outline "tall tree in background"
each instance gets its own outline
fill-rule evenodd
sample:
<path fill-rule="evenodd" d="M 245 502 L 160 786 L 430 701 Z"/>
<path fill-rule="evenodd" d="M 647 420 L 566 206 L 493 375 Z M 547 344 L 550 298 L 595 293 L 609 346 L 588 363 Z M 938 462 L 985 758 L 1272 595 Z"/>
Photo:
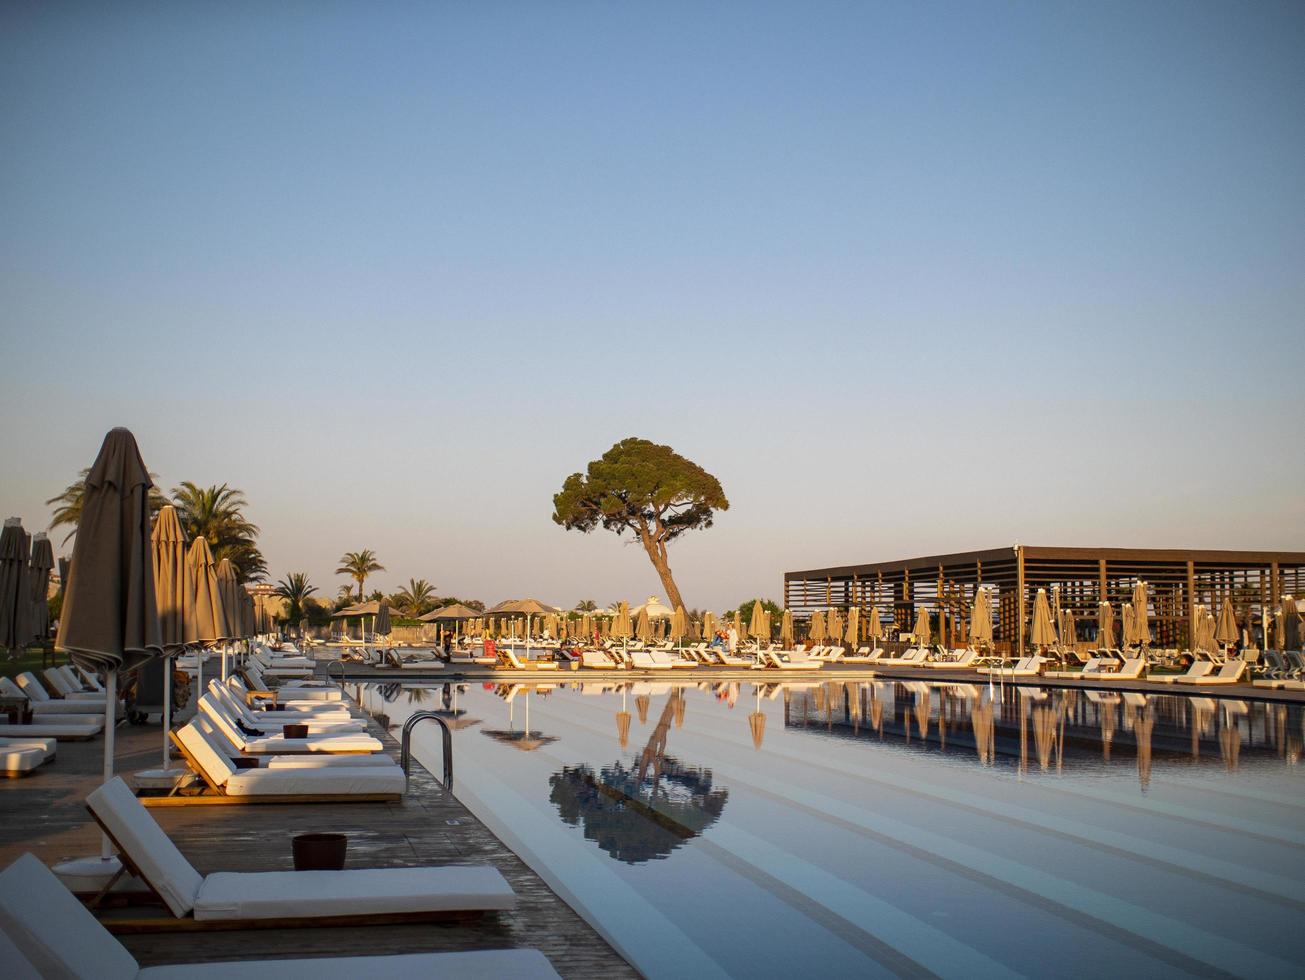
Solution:
<path fill-rule="evenodd" d="M 728 509 L 729 505 L 719 481 L 701 467 L 665 446 L 634 437 L 619 441 L 599 459 L 589 463 L 585 474 L 576 473 L 567 478 L 560 492 L 554 496 L 554 522 L 567 529 L 588 532 L 600 525 L 622 536 L 628 530 L 639 540 L 657 571 L 671 607 L 684 605 L 669 564 L 667 545 L 688 530 L 711 527 L 715 511 Z"/>
<path fill-rule="evenodd" d="M 306 601 L 311 594 L 317 591 L 309 582 L 307 574 L 302 572 L 295 572 L 289 574 L 275 586 L 274 593 L 286 601 L 286 621 L 297 629 L 299 624 L 306 616 Z"/>
<path fill-rule="evenodd" d="M 358 602 L 363 601 L 363 587 L 368 576 L 374 573 L 386 570 L 377 560 L 374 552 L 368 549 L 356 552 L 346 552 L 340 560 L 340 566 L 334 574 L 341 575 L 348 575 L 358 584 Z"/>
<path fill-rule="evenodd" d="M 81 520 L 85 487 L 85 480 L 91 470 L 87 467 L 80 472 L 77 480 L 69 485 L 62 493 L 47 500 L 45 505 L 55 507 L 49 527 L 51 531 L 62 526 L 68 526 L 70 530 L 63 540 L 64 545 L 74 537 Z M 151 486 L 148 496 L 148 504 L 152 520 L 162 506 L 168 503 L 167 498 L 157 486 Z M 157 483 L 157 474 L 149 473 L 150 479 Z"/>
<path fill-rule="evenodd" d="M 597 609 L 597 605 L 595 601 L 591 599 L 579 600 L 574 609 L 579 612 L 592 612 Z"/>
<path fill-rule="evenodd" d="M 177 516 L 189 541 L 201 536 L 207 540 L 215 560 L 229 559 L 236 567 L 240 581 L 245 582 L 264 579 L 267 571 L 263 556 L 257 546 L 258 527 L 244 517 L 243 511 L 248 505 L 242 492 L 225 484 L 200 487 L 188 480 L 173 489 L 172 502 L 177 510 Z"/>

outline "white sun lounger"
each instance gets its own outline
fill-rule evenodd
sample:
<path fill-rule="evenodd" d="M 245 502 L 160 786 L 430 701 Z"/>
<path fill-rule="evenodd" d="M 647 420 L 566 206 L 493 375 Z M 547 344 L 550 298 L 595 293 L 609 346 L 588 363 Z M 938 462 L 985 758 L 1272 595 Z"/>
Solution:
<path fill-rule="evenodd" d="M 845 655 L 839 659 L 841 663 L 850 664 L 871 664 L 875 663 L 883 656 L 885 651 L 881 648 L 876 648 L 872 650 L 867 647 L 860 647 L 854 655 Z"/>
<path fill-rule="evenodd" d="M 645 650 L 634 649 L 629 652 L 633 667 L 637 670 L 659 671 L 673 669 L 672 663 L 655 660 L 651 653 Z"/>
<path fill-rule="evenodd" d="M 48 691 L 54 692 L 59 698 L 82 700 L 90 700 L 99 701 L 102 705 L 106 696 L 103 691 L 91 691 L 84 688 L 79 680 L 70 680 L 65 671 L 67 667 L 51 667 L 45 669 L 42 673 L 45 680 L 44 685 Z"/>
<path fill-rule="evenodd" d="M 758 661 L 764 668 L 784 670 L 815 670 L 822 669 L 824 665 L 823 661 L 813 659 L 791 660 L 785 660 L 770 651 L 761 651 L 758 657 Z"/>
<path fill-rule="evenodd" d="M 262 709 L 249 707 L 231 688 L 215 681 L 210 683 L 209 692 L 225 706 L 234 717 L 238 717 L 251 727 L 259 727 L 295 723 L 308 724 L 310 732 L 339 731 L 356 731 L 365 729 L 365 722 L 355 719 L 343 702 L 329 703 L 304 709 L 294 708 Z"/>
<path fill-rule="evenodd" d="M 82 715 L 104 717 L 106 704 L 102 697 L 99 701 L 64 699 L 52 699 L 30 674 L 20 675 L 20 682 L 23 676 L 31 678 L 29 682 L 20 686 L 8 677 L 0 677 L 0 694 L 14 699 L 23 698 L 29 702 L 34 716 L 55 715 Z"/>
<path fill-rule="evenodd" d="M 229 714 L 218 704 L 205 695 L 200 702 L 200 710 L 243 752 L 250 754 L 285 754 L 301 752 L 313 752 L 368 753 L 381 751 L 383 747 L 379 740 L 363 732 L 353 733 L 312 735 L 306 738 L 286 739 L 283 733 L 248 736 L 241 732 Z"/>
<path fill-rule="evenodd" d="M 1121 680 L 1130 681 L 1143 679 L 1147 666 L 1146 658 L 1139 657 L 1125 660 L 1117 672 L 1101 672 L 1090 676 L 1095 681 L 1117 681 Z"/>
<path fill-rule="evenodd" d="M 324 753 L 246 756 L 205 716 L 199 714 L 192 722 L 204 738 L 208 740 L 216 751 L 231 760 L 239 758 L 253 759 L 259 768 L 314 768 L 338 766 L 377 766 L 399 768 L 386 752 L 367 754 L 332 754 Z"/>
<path fill-rule="evenodd" d="M 1215 665 L 1209 660 L 1200 660 L 1192 663 L 1184 674 L 1158 675 L 1152 675 L 1147 678 L 1150 682 L 1166 684 L 1202 682 L 1213 672 Z"/>
<path fill-rule="evenodd" d="M 252 685 L 250 690 L 256 692 L 266 692 L 276 695 L 311 700 L 338 701 L 343 700 L 344 695 L 339 686 L 333 682 L 309 679 L 271 678 L 277 682 L 274 686 L 268 683 L 268 678 L 257 663 L 251 663 L 244 671 L 246 677 Z"/>
<path fill-rule="evenodd" d="M 57 739 L 53 737 L 0 737 L 0 749 L 39 749 L 44 757 L 43 762 L 51 762 L 55 760 L 57 751 Z"/>
<path fill-rule="evenodd" d="M 171 734 L 173 740 L 193 769 L 210 789 L 212 795 L 201 797 L 163 797 L 150 799 L 151 805 L 183 805 L 191 803 L 219 802 L 394 801 L 402 797 L 406 783 L 401 767 L 377 765 L 301 767 L 278 765 L 248 769 L 237 769 L 231 759 L 207 738 L 201 727 L 203 719 L 197 719 Z"/>
<path fill-rule="evenodd" d="M 89 794 L 86 807 L 116 845 L 124 861 L 155 892 L 177 918 L 192 916 L 198 921 L 293 919 L 309 924 L 354 917 L 430 915 L 439 913 L 503 911 L 515 908 L 516 895 L 498 870 L 490 865 L 369 869 L 341 871 L 281 871 L 250 873 L 219 873 L 201 877 L 119 776 Z"/>
<path fill-rule="evenodd" d="M 346 707 L 342 704 L 342 691 L 321 691 L 311 692 L 320 695 L 337 695 L 333 697 L 308 697 L 292 688 L 285 688 L 280 695 L 275 691 L 264 689 L 251 689 L 239 675 L 231 675 L 228 679 L 228 686 L 234 697 L 255 709 L 264 710 L 309 711 L 309 712 L 336 711 Z M 278 706 L 270 709 L 264 706 L 270 704 Z"/>
<path fill-rule="evenodd" d="M 497 647 L 498 651 L 511 667 L 522 670 L 553 670 L 558 668 L 558 664 L 554 661 L 524 661 L 517 657 L 514 651 L 507 647 Z"/>
<path fill-rule="evenodd" d="M 365 723 L 353 720 L 346 714 L 341 721 L 335 716 L 328 716 L 324 719 L 299 715 L 269 714 L 265 715 L 236 709 L 229 700 L 217 697 L 212 691 L 201 697 L 199 704 L 200 710 L 210 714 L 219 707 L 224 711 L 233 724 L 238 720 L 247 728 L 270 734 L 278 733 L 285 724 L 305 725 L 309 736 L 358 734 L 365 731 Z"/>
<path fill-rule="evenodd" d="M 581 664 L 583 668 L 598 669 L 621 669 L 622 665 L 613 659 L 607 652 L 599 650 L 584 650 L 581 654 Z"/>
<path fill-rule="evenodd" d="M 656 662 L 665 664 L 673 668 L 694 668 L 698 665 L 693 660 L 683 659 L 676 650 L 655 649 L 649 651 L 648 655 Z"/>
<path fill-rule="evenodd" d="M 1004 677 L 1016 677 L 1039 676 L 1042 671 L 1043 658 L 1039 656 L 1023 657 L 1018 661 L 1014 667 L 997 667 L 979 668 L 976 673 Z"/>
<path fill-rule="evenodd" d="M 0 775 L 9 778 L 17 778 L 30 775 L 46 762 L 45 752 L 39 748 L 19 748 L 4 746 L 0 746 Z"/>
<path fill-rule="evenodd" d="M 962 670 L 971 669 L 976 666 L 975 662 L 979 656 L 977 651 L 971 648 L 966 648 L 957 659 L 948 661 L 916 661 L 915 666 L 933 669 L 945 669 Z"/>
<path fill-rule="evenodd" d="M 300 959 L 252 960 L 159 966 L 142 969 L 131 955 L 54 876 L 33 854 L 25 854 L 0 874 L 0 931 L 5 935 L 6 975 L 16 980 L 30 976 L 58 977 L 73 980 L 220 980 L 238 975 L 243 980 L 395 980 L 418 977 L 488 980 L 545 980 L 558 976 L 538 950 L 524 949 Z M 350 875 L 358 872 L 288 872 L 304 878 L 298 887 L 306 887 L 318 875 Z M 216 876 L 212 876 L 200 883 L 201 891 Z"/>
<path fill-rule="evenodd" d="M 1224 664 L 1216 675 L 1193 678 L 1180 677 L 1177 682 L 1204 685 L 1218 685 L 1242 683 L 1248 666 L 1246 661 L 1238 659 Z"/>

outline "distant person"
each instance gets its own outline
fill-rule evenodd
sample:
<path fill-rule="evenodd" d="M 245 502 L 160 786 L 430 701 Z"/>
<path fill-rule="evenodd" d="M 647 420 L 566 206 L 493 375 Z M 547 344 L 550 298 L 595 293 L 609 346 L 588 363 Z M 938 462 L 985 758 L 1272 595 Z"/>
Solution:
<path fill-rule="evenodd" d="M 720 631 L 716 631 L 709 645 L 709 649 L 713 649 L 724 650 L 726 647 L 726 639 L 724 634 Z"/>
<path fill-rule="evenodd" d="M 732 624 L 727 635 L 727 646 L 730 654 L 736 654 L 739 641 L 739 634 Z"/>

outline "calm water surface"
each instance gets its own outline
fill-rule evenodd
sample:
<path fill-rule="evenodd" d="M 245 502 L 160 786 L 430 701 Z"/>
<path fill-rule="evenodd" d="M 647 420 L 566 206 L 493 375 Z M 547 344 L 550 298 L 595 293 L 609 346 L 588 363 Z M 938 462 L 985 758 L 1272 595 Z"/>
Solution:
<path fill-rule="evenodd" d="M 1235 700 L 974 685 L 882 681 L 791 685 L 628 683 L 369 685 L 360 691 L 365 705 L 397 726 L 414 710 L 443 710 L 455 726 L 455 793 L 645 974 L 654 977 L 791 975 L 814 968 L 857 975 L 1028 976 L 1188 975 L 1301 976 L 1305 955 L 1305 803 L 1301 767 L 1302 708 Z M 438 732 L 425 725 L 414 740 L 417 757 L 439 773 Z"/>

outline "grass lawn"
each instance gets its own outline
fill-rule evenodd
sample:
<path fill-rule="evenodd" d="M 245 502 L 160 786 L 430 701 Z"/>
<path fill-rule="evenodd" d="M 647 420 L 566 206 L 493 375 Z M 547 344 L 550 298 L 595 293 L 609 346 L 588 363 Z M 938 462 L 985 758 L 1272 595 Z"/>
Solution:
<path fill-rule="evenodd" d="M 69 662 L 68 655 L 61 653 L 44 653 L 44 661 L 42 648 L 36 647 L 29 647 L 16 659 L 11 659 L 6 655 L 0 652 L 0 676 L 14 677 L 18 674 L 28 671 L 34 672 L 39 678 L 44 667 L 64 664 Z"/>

